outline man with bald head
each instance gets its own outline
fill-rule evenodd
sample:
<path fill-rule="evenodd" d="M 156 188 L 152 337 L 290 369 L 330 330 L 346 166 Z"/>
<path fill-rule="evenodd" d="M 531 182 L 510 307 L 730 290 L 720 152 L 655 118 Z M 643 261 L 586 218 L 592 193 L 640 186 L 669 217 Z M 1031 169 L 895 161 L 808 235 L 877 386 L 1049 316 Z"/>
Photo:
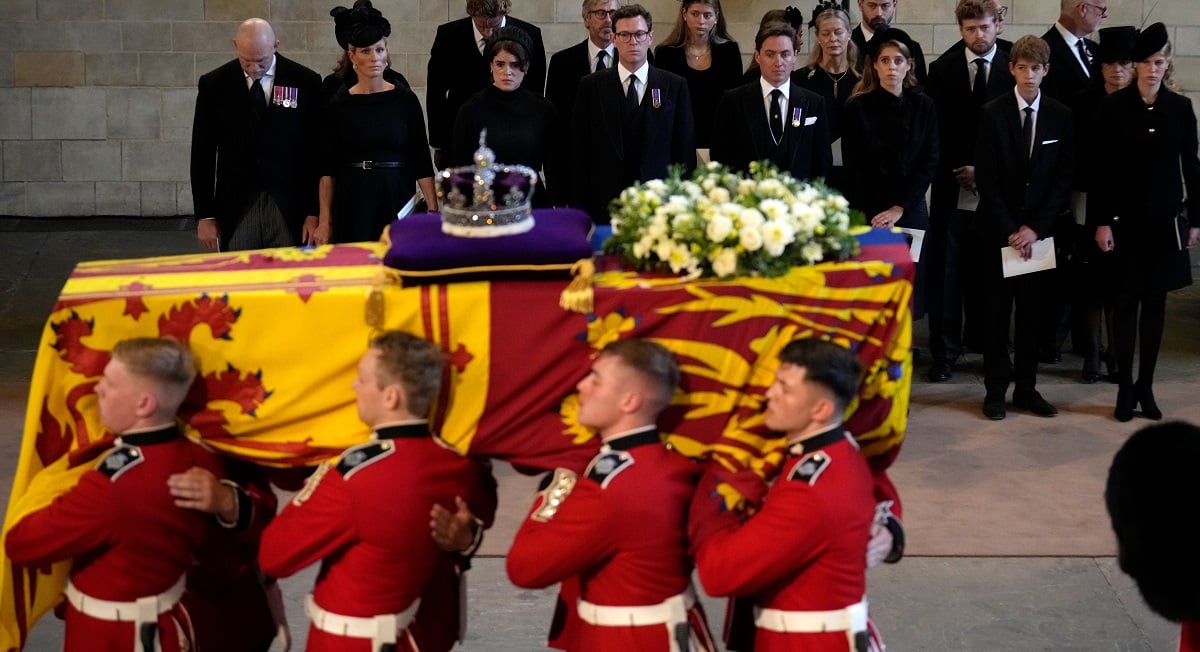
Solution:
<path fill-rule="evenodd" d="M 253 17 L 240 25 L 233 40 L 237 58 L 200 77 L 192 137 L 191 179 L 198 240 L 204 250 L 240 250 L 287 246 L 311 241 L 316 227 L 318 203 L 315 155 L 320 105 L 320 78 L 317 73 L 276 53 L 279 42 L 267 21 Z"/>

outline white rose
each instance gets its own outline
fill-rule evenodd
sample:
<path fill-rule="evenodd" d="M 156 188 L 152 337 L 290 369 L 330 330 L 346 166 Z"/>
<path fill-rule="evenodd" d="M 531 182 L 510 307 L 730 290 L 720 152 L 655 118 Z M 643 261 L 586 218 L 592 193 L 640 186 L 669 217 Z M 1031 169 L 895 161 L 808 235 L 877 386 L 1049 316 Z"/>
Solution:
<path fill-rule="evenodd" d="M 741 195 L 749 195 L 753 193 L 757 186 L 757 182 L 751 179 L 747 179 L 738 181 L 737 192 Z"/>
<path fill-rule="evenodd" d="M 828 199 L 829 203 L 835 210 L 844 211 L 850 207 L 848 201 L 843 195 L 831 195 Z"/>
<path fill-rule="evenodd" d="M 778 199 L 764 199 L 759 204 L 759 209 L 764 216 L 769 219 L 774 220 L 782 219 L 788 213 L 788 206 Z"/>
<path fill-rule="evenodd" d="M 791 226 L 781 221 L 767 221 L 761 228 L 764 248 L 769 255 L 777 257 L 781 255 L 787 246 L 794 241 L 794 232 Z"/>
<path fill-rule="evenodd" d="M 637 242 L 633 246 L 632 250 L 635 257 L 639 259 L 647 259 L 653 247 L 654 238 L 648 236 L 644 236 Z"/>
<path fill-rule="evenodd" d="M 785 194 L 786 190 L 782 183 L 776 179 L 765 179 L 758 184 L 758 190 L 759 194 L 771 197 L 779 197 Z"/>
<path fill-rule="evenodd" d="M 709 239 L 715 243 L 720 243 L 725 241 L 733 231 L 733 222 L 728 217 L 718 214 L 711 218 L 707 225 L 706 234 Z"/>
<path fill-rule="evenodd" d="M 688 228 L 695 219 L 695 215 L 690 212 L 683 212 L 674 216 L 672 220 L 672 228 L 676 231 L 680 231 Z"/>
<path fill-rule="evenodd" d="M 654 179 L 645 183 L 647 189 L 661 196 L 667 192 L 667 186 L 662 180 Z"/>
<path fill-rule="evenodd" d="M 813 242 L 809 242 L 802 247 L 801 254 L 805 260 L 811 264 L 814 264 L 821 261 L 824 257 L 824 252 L 820 244 Z"/>
<path fill-rule="evenodd" d="M 698 263 L 692 255 L 686 246 L 678 244 L 671 247 L 666 260 L 672 271 L 676 273 L 686 269 L 694 268 Z"/>
<path fill-rule="evenodd" d="M 646 229 L 647 236 L 657 239 L 667 234 L 667 222 L 665 217 L 656 214 L 651 220 Z"/>
<path fill-rule="evenodd" d="M 682 188 L 685 193 L 687 193 L 687 196 L 694 199 L 703 196 L 704 192 L 700 185 L 692 181 L 687 181 L 682 184 Z"/>
<path fill-rule="evenodd" d="M 711 201 L 718 204 L 724 204 L 730 202 L 730 193 L 725 187 L 715 186 L 708 191 L 708 196 Z"/>
<path fill-rule="evenodd" d="M 655 253 L 660 260 L 665 261 L 669 260 L 676 245 L 668 239 L 660 239 L 654 246 Z"/>
<path fill-rule="evenodd" d="M 762 213 L 755 209 L 751 208 L 741 209 L 738 219 L 742 226 L 752 228 L 758 228 L 764 223 L 765 219 Z"/>
<path fill-rule="evenodd" d="M 736 251 L 731 248 L 721 248 L 713 253 L 710 257 L 713 271 L 718 277 L 723 277 L 730 276 L 736 273 L 737 269 L 737 258 Z"/>
<path fill-rule="evenodd" d="M 739 243 L 746 251 L 751 252 L 761 249 L 764 243 L 762 234 L 757 227 L 746 226 L 739 230 Z"/>
<path fill-rule="evenodd" d="M 716 171 L 720 169 L 721 163 L 717 161 L 711 161 L 705 165 L 705 169 L 712 171 Z"/>
<path fill-rule="evenodd" d="M 796 193 L 796 197 L 797 201 L 807 204 L 813 203 L 819 196 L 819 192 L 813 187 L 809 185 L 806 185 Z"/>

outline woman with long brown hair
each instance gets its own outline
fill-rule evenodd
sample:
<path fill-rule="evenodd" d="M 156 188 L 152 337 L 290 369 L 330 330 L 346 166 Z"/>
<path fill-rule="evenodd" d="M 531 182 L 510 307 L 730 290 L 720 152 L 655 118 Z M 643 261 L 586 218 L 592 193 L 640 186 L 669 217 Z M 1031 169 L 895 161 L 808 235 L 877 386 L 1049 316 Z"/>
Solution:
<path fill-rule="evenodd" d="M 715 107 L 723 92 L 739 86 L 743 70 L 740 48 L 728 33 L 720 0 L 682 0 L 679 16 L 671 32 L 655 50 L 654 66 L 681 76 L 687 81 L 694 118 L 696 147 L 700 149 L 710 148 Z"/>

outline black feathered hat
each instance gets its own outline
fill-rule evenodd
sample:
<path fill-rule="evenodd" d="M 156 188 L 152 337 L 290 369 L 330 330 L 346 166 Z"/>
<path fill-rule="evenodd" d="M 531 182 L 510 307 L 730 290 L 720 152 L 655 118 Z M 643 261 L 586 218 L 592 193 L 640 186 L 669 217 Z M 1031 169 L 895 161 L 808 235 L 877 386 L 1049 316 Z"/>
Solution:
<path fill-rule="evenodd" d="M 1097 56 L 1100 63 L 1128 62 L 1133 60 L 1132 53 L 1137 36 L 1137 29 L 1132 26 L 1116 26 L 1099 29 L 1099 46 Z"/>
<path fill-rule="evenodd" d="M 1170 422 L 1146 427 L 1133 434 L 1115 455 L 1107 478 L 1105 500 L 1118 545 L 1118 559 L 1121 569 L 1134 579 L 1147 605 L 1162 616 L 1173 621 L 1200 619 L 1200 557 L 1195 554 L 1200 548 L 1200 520 L 1197 516 L 1197 507 L 1200 503 L 1200 484 L 1194 478 L 1200 463 L 1200 428 L 1184 422 Z"/>
<path fill-rule="evenodd" d="M 330 14 L 335 20 L 335 37 L 341 49 L 347 49 L 352 46 L 357 47 L 365 47 L 373 44 L 390 35 L 391 27 L 389 22 L 380 11 L 374 8 L 370 0 L 357 0 L 351 9 L 341 6 L 331 9 Z"/>
<path fill-rule="evenodd" d="M 910 58 L 914 50 L 914 43 L 907 33 L 902 30 L 888 27 L 889 28 L 875 32 L 872 38 L 866 45 L 866 55 L 873 59 L 876 58 L 882 46 L 886 43 L 894 41 L 902 44 L 908 49 Z"/>
<path fill-rule="evenodd" d="M 1161 22 L 1157 22 L 1141 30 L 1137 36 L 1131 54 L 1133 61 L 1142 61 L 1159 52 L 1165 47 L 1168 41 L 1168 34 L 1165 25 Z"/>

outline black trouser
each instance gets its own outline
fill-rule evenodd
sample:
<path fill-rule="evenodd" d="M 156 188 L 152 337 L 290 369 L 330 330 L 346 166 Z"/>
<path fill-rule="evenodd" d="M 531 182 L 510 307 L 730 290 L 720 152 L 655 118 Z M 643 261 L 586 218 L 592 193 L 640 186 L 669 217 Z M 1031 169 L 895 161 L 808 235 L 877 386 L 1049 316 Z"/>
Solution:
<path fill-rule="evenodd" d="M 926 242 L 929 264 L 927 272 L 927 291 L 929 311 L 930 348 L 934 363 L 953 364 L 962 354 L 965 341 L 968 345 L 977 344 L 982 321 L 982 305 L 979 258 L 980 254 L 975 234 L 970 229 L 973 212 L 955 210 L 950 220 L 935 220 L 932 215 Z"/>
<path fill-rule="evenodd" d="M 1035 390 L 1038 361 L 1038 342 L 1040 317 L 1042 313 L 1048 270 L 1004 279 L 1001 272 L 999 246 L 979 258 L 986 261 L 983 265 L 985 332 L 984 367 L 987 394 L 1004 394 L 1010 382 L 1014 382 L 1016 394 Z M 1013 345 L 1014 353 L 1011 368 L 1008 351 L 1010 321 L 1014 322 Z"/>

